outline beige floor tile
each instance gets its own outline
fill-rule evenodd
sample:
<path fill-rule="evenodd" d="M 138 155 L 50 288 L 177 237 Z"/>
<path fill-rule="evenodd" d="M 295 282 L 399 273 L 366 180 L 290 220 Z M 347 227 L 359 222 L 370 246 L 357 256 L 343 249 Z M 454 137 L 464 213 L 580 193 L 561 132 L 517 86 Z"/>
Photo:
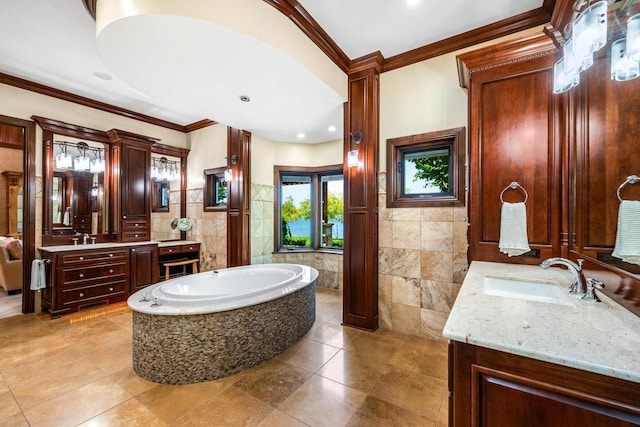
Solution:
<path fill-rule="evenodd" d="M 146 380 L 139 376 L 135 373 L 132 366 L 128 366 L 110 375 L 111 378 L 133 396 L 136 396 L 156 386 L 156 383 Z"/>
<path fill-rule="evenodd" d="M 252 396 L 275 407 L 291 395 L 297 389 L 312 376 L 312 372 L 276 360 L 272 360 L 255 368 L 240 374 L 240 379 L 235 382 L 234 386 L 242 390 Z"/>
<path fill-rule="evenodd" d="M 447 379 L 448 359 L 447 344 L 443 342 L 419 338 L 412 338 L 403 343 L 389 363 L 398 367 L 422 374 L 442 379 Z"/>
<path fill-rule="evenodd" d="M 268 416 L 273 411 L 273 407 L 255 398 L 235 387 L 232 386 L 227 388 L 220 393 L 212 400 L 207 400 L 184 415 L 171 425 L 175 427 L 210 426 L 256 426 Z"/>
<path fill-rule="evenodd" d="M 110 427 L 115 426 L 138 427 L 162 427 L 167 425 L 158 418 L 139 402 L 134 398 L 126 401 L 79 425 L 79 427 Z"/>
<path fill-rule="evenodd" d="M 336 304 L 326 303 L 321 303 L 316 305 L 316 321 L 321 322 L 325 322 L 335 317 L 342 317 L 342 310 L 334 305 Z"/>
<path fill-rule="evenodd" d="M 417 427 L 421 426 L 428 427 L 436 427 L 436 422 L 413 412 L 376 398 L 370 396 L 366 398 L 365 402 L 351 419 L 347 425 L 349 427 L 391 426 L 406 426 Z"/>
<path fill-rule="evenodd" d="M 21 413 L 21 410 L 13 395 L 8 387 L 4 385 L 0 385 L 0 425 L 4 425 L 3 424 L 2 420 L 13 416 Z"/>
<path fill-rule="evenodd" d="M 50 333 L 41 336 L 36 339 L 25 339 L 20 342 L 15 342 L 9 346 L 4 343 L 0 348 L 0 358 L 3 366 L 21 364 L 26 359 L 37 357 L 51 351 L 57 350 L 63 348 L 68 347 L 67 341 L 56 334 Z"/>
<path fill-rule="evenodd" d="M 310 340 L 340 348 L 344 347 L 344 344 L 357 336 L 360 332 L 359 330 L 329 323 L 322 323 L 316 322 L 305 337 Z"/>
<path fill-rule="evenodd" d="M 306 339 L 302 339 L 286 351 L 277 357 L 278 360 L 309 371 L 315 372 L 338 352 L 338 348 Z"/>
<path fill-rule="evenodd" d="M 394 356 L 399 347 L 400 343 L 394 340 L 390 340 L 379 337 L 372 333 L 362 332 L 351 340 L 345 343 L 344 348 L 345 351 L 353 352 L 362 357 L 368 359 L 386 363 Z"/>
<path fill-rule="evenodd" d="M 304 427 L 308 425 L 292 417 L 277 410 L 273 410 L 259 425 L 259 427 Z"/>
<path fill-rule="evenodd" d="M 0 418 L 0 425 L 4 427 L 29 427 L 29 424 L 24 416 L 22 412 L 16 414 L 6 418 Z"/>
<path fill-rule="evenodd" d="M 374 387 L 369 395 L 417 413 L 432 420 L 437 421 L 446 391 L 446 381 L 423 375 L 407 370 L 392 367 L 390 371 L 381 376 L 380 380 Z"/>
<path fill-rule="evenodd" d="M 129 394 L 112 380 L 106 378 L 91 383 L 33 407 L 24 412 L 27 419 L 32 427 L 47 426 L 70 426 L 82 423 L 131 398 Z"/>
<path fill-rule="evenodd" d="M 96 338 L 75 344 L 74 347 L 81 356 L 92 362 L 106 373 L 110 374 L 121 370 L 132 365 L 132 343 L 131 332 L 115 331 Z"/>
<path fill-rule="evenodd" d="M 291 396 L 277 407 L 281 411 L 311 426 L 344 426 L 365 400 L 366 394 L 323 377 L 315 375 Z"/>
<path fill-rule="evenodd" d="M 365 358 L 358 354 L 351 352 L 342 350 L 317 371 L 317 374 L 355 389 L 363 392 L 368 393 L 379 380 L 382 375 L 389 371 L 391 367 L 385 363 Z"/>

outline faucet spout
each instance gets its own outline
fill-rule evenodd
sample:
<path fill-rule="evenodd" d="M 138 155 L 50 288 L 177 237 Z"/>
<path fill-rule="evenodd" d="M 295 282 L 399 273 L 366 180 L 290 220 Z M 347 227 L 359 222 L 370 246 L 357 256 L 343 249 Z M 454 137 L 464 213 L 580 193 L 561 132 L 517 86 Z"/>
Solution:
<path fill-rule="evenodd" d="M 564 265 L 571 272 L 573 279 L 570 289 L 570 293 L 577 294 L 585 294 L 587 291 L 586 281 L 582 271 L 582 260 L 579 260 L 579 265 L 569 259 L 558 257 L 553 257 L 543 261 L 540 265 L 540 268 L 547 269 L 554 265 Z"/>
<path fill-rule="evenodd" d="M 88 244 L 89 235 L 86 233 L 84 233 L 83 238 L 83 244 L 86 245 Z"/>

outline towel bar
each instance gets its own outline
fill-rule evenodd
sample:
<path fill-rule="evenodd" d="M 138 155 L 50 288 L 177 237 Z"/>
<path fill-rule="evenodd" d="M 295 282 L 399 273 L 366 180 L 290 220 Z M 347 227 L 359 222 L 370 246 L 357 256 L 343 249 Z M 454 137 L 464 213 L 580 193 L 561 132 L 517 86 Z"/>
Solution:
<path fill-rule="evenodd" d="M 617 197 L 620 202 L 623 201 L 620 194 L 621 189 L 627 184 L 635 184 L 639 182 L 640 182 L 640 177 L 639 177 L 635 175 L 630 175 L 621 183 L 617 190 Z"/>
<path fill-rule="evenodd" d="M 500 196 L 500 202 L 505 203 L 503 199 L 503 194 L 509 189 L 511 189 L 515 190 L 515 189 L 519 188 L 524 192 L 525 196 L 524 204 L 525 203 L 526 203 L 528 199 L 528 193 L 519 183 L 514 181 L 515 182 L 512 182 L 501 191 Z"/>

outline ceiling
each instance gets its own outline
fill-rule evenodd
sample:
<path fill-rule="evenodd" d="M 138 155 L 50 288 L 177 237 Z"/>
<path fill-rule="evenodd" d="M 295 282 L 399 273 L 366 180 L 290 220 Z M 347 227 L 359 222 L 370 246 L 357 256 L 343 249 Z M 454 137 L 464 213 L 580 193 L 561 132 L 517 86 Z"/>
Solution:
<path fill-rule="evenodd" d="M 77 95 L 183 126 L 207 119 L 250 131 L 275 141 L 316 143 L 341 138 L 343 96 L 316 77 L 312 72 L 281 50 L 253 37 L 207 21 L 175 16 L 138 16 L 134 25 L 118 22 L 102 31 L 96 42 L 95 22 L 85 8 L 82 0 L 2 0 L 0 19 L 0 72 Z M 418 0 L 412 7 L 404 0 L 297 0 L 336 44 L 339 52 L 351 60 L 378 51 L 388 58 L 542 7 L 544 0 L 448 0 L 445 6 L 432 0 Z M 248 95 L 252 101 L 243 104 L 240 95 Z"/>

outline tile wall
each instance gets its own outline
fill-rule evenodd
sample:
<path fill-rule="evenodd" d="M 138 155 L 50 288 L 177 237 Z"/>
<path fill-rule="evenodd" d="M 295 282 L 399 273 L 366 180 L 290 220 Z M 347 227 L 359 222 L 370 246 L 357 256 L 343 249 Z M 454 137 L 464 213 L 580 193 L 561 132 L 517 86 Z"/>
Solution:
<path fill-rule="evenodd" d="M 202 188 L 187 189 L 187 196 L 186 205 L 187 217 L 191 219 L 193 223 L 192 229 L 187 232 L 187 239 L 201 242 L 201 257 L 200 270 L 204 271 L 227 267 L 227 218 L 226 211 L 214 212 L 203 212 L 203 193 Z"/>
<path fill-rule="evenodd" d="M 174 218 L 180 218 L 180 192 L 179 189 L 170 191 L 169 196 L 169 212 L 151 212 L 151 240 L 161 240 L 180 239 L 180 232 L 177 228 L 172 230 L 171 227 L 171 223 Z"/>
<path fill-rule="evenodd" d="M 467 207 L 453 208 L 386 208 L 386 174 L 381 171 L 379 182 L 379 309 L 380 327 L 408 334 L 443 340 L 441 333 L 451 308 L 467 270 Z"/>

